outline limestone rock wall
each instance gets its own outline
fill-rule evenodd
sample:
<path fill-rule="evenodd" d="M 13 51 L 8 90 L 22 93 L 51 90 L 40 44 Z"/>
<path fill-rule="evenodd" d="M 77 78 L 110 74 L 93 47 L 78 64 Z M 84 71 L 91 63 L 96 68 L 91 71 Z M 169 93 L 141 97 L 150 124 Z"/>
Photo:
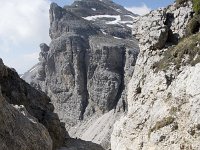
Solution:
<path fill-rule="evenodd" d="M 200 132 L 199 128 L 200 120 L 199 83 L 200 79 L 199 77 L 200 63 L 193 66 L 189 65 L 183 66 L 178 70 L 174 69 L 173 64 L 166 70 L 155 72 L 154 63 L 157 62 L 164 57 L 164 53 L 170 49 L 172 44 L 173 46 L 179 38 L 183 37 L 192 9 L 191 3 L 190 2 L 184 7 L 177 8 L 173 5 L 165 9 L 154 11 L 145 16 L 139 17 L 135 23 L 134 34 L 139 41 L 140 51 L 132 78 L 128 86 L 128 114 L 122 117 L 114 126 L 114 130 L 111 136 L 111 148 L 114 150 L 125 150 L 129 149 L 134 150 L 151 150 L 186 149 L 193 149 L 198 150 L 200 146 L 199 142 L 200 138 L 199 134 Z M 173 38 L 177 39 L 171 41 L 169 41 Z"/>

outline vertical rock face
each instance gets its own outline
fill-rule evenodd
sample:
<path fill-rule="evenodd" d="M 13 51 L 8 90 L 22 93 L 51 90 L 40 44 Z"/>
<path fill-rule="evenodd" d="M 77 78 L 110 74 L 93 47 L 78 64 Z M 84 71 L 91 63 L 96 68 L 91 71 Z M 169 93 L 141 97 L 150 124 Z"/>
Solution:
<path fill-rule="evenodd" d="M 199 132 L 200 117 L 199 84 L 200 79 L 199 77 L 200 63 L 190 65 L 188 59 L 192 56 L 188 52 L 182 54 L 185 48 L 194 53 L 197 48 L 199 52 L 199 33 L 183 40 L 177 45 L 171 46 L 170 45 L 175 44 L 179 38 L 183 37 L 189 19 L 192 12 L 192 7 L 190 1 L 184 7 L 176 8 L 174 5 L 162 10 L 154 11 L 145 16 L 139 17 L 135 23 L 134 34 L 139 41 L 140 53 L 138 57 L 133 75 L 128 87 L 128 114 L 120 119 L 114 126 L 114 130 L 111 136 L 111 146 L 113 150 L 125 150 L 130 149 L 135 150 L 160 149 L 158 150 L 179 149 L 200 149 L 199 141 L 200 139 Z M 199 55 L 195 53 L 194 61 Z M 194 47 L 188 48 L 188 45 L 194 45 Z"/>
<path fill-rule="evenodd" d="M 32 87 L 20 78 L 16 72 L 5 66 L 1 59 L 0 64 L 0 83 L 2 94 L 0 98 L 1 100 L 1 119 L 2 119 L 0 127 L 1 129 L 1 135 L 6 137 L 6 139 L 0 138 L 2 143 L 3 149 L 12 149 L 11 146 L 16 147 L 16 149 L 48 149 L 48 150 L 52 149 L 52 144 L 54 149 L 61 147 L 63 143 L 66 136 L 66 132 L 63 124 L 59 120 L 57 114 L 53 113 L 54 109 L 53 105 L 50 102 L 50 100 L 44 93 L 37 90 Z M 19 105 L 14 108 L 11 104 L 14 105 Z M 23 140 L 26 142 L 23 144 Z M 25 106 L 26 110 L 23 109 Z"/>
<path fill-rule="evenodd" d="M 83 1 L 76 1 L 70 6 L 65 6 L 63 9 L 54 3 L 51 4 L 50 13 L 50 36 L 52 40 L 49 46 L 43 44 L 41 45 L 40 62 L 29 71 L 22 77 L 24 79 L 35 87 L 47 93 L 53 101 L 55 109 L 59 116 L 66 124 L 66 128 L 68 129 L 72 136 L 82 138 L 87 129 L 89 130 L 92 125 L 97 123 L 96 120 L 106 113 L 111 114 L 107 112 L 117 108 L 119 114 L 123 113 L 126 109 L 126 83 L 130 80 L 139 50 L 138 51 L 137 41 L 133 38 L 131 38 L 131 32 L 130 23 L 135 15 L 129 12 L 122 7 L 110 1 L 103 1 L 85 0 Z M 112 125 L 106 128 L 103 124 L 99 127 L 106 131 L 104 135 L 95 143 L 101 143 L 105 136 L 110 136 L 110 132 L 112 131 Z M 97 129 L 98 131 L 95 137 L 89 138 L 85 138 L 85 140 L 94 140 L 101 131 Z M 106 142 L 105 147 L 109 148 L 109 138 Z M 115 119 L 114 118 L 120 115 L 113 115 L 112 124 L 114 123 Z"/>

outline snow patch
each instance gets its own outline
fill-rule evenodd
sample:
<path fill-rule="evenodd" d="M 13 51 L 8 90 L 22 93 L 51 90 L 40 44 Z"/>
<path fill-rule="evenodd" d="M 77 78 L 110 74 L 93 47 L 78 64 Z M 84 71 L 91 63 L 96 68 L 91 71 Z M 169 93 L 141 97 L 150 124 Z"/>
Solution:
<path fill-rule="evenodd" d="M 113 18 L 117 19 L 121 17 L 118 15 L 93 15 L 95 16 L 82 17 L 85 19 L 91 21 L 91 20 L 95 20 L 99 18 Z"/>
<path fill-rule="evenodd" d="M 133 25 L 131 24 L 132 25 L 128 24 L 127 26 L 131 28 L 133 28 Z"/>
<path fill-rule="evenodd" d="M 123 15 L 129 17 L 133 19 L 136 18 L 134 16 L 130 15 Z"/>
<path fill-rule="evenodd" d="M 108 35 L 107 34 L 102 28 L 101 31 L 104 35 Z"/>
<path fill-rule="evenodd" d="M 116 11 L 121 13 L 122 11 L 120 9 L 116 9 Z"/>
<path fill-rule="evenodd" d="M 29 72 L 32 72 L 37 69 L 37 65 L 36 67 L 32 68 Z"/>
<path fill-rule="evenodd" d="M 90 8 L 94 11 L 96 11 L 96 8 Z"/>
<path fill-rule="evenodd" d="M 122 24 L 126 24 L 124 25 L 131 24 L 132 26 L 133 21 L 128 20 L 130 21 L 122 21 L 121 16 L 119 15 L 93 15 L 95 16 L 91 16 L 83 17 L 83 19 L 85 19 L 89 21 L 94 21 L 98 19 L 105 18 L 111 18 L 115 20 L 111 21 L 107 21 L 106 24 L 110 25 L 115 24 L 120 24 L 118 25 Z M 128 14 L 127 16 L 129 16 Z"/>
<path fill-rule="evenodd" d="M 113 38 L 118 39 L 123 39 L 115 36 L 114 36 L 113 37 Z"/>

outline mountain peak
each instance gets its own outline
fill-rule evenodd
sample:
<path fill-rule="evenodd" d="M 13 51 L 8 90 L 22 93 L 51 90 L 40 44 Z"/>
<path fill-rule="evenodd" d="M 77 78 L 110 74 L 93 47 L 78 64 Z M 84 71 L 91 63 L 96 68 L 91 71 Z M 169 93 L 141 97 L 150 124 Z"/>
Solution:
<path fill-rule="evenodd" d="M 71 6 L 69 6 L 67 5 L 63 7 L 67 10 L 69 10 L 76 14 L 76 15 L 84 17 L 95 15 L 104 15 L 102 14 L 111 15 L 127 15 L 137 16 L 131 12 L 127 10 L 122 6 L 115 3 L 111 0 L 75 0 Z"/>

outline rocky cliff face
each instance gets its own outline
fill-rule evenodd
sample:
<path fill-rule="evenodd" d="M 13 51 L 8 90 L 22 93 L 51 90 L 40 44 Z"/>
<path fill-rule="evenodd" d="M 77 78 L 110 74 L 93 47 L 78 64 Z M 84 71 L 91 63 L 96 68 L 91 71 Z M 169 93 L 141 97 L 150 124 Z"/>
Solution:
<path fill-rule="evenodd" d="M 23 150 L 33 149 L 38 150 L 42 149 L 47 150 L 51 150 L 53 145 L 52 144 L 52 140 L 47 129 L 41 124 L 38 121 L 38 120 L 33 117 L 27 112 L 23 106 L 14 106 L 8 103 L 2 95 L 1 91 L 0 93 L 0 135 L 1 133 L 0 140 L 0 149 L 5 150 L 12 150 L 10 149 L 20 150 L 25 149 Z"/>
<path fill-rule="evenodd" d="M 50 99 L 42 92 L 35 89 L 21 79 L 15 71 L 7 67 L 3 63 L 0 59 L 0 84 L 1 88 L 0 105 L 1 109 L 0 116 L 1 119 L 0 130 L 1 135 L 0 142 L 1 149 L 14 149 L 18 150 L 25 149 L 47 149 L 45 150 L 55 149 L 62 146 L 67 135 L 66 131 L 63 124 L 59 121 L 57 114 L 53 113 L 54 109 L 53 105 L 50 103 Z"/>
<path fill-rule="evenodd" d="M 197 59 L 199 56 L 199 33 L 186 38 L 182 40 L 178 43 L 179 39 L 185 35 L 186 26 L 192 15 L 192 9 L 191 2 L 189 2 L 184 6 L 177 8 L 173 5 L 165 9 L 156 10 L 145 16 L 139 17 L 135 21 L 133 32 L 136 37 L 139 41 L 140 49 L 140 53 L 137 60 L 133 76 L 128 87 L 128 114 L 124 116 L 115 124 L 111 139 L 111 146 L 113 150 L 125 150 L 129 149 L 134 150 L 157 150 L 180 149 L 192 149 L 196 150 L 200 149 L 199 139 L 200 141 L 200 127 L 200 115 L 199 86 L 200 76 L 199 78 L 200 65 Z"/>
<path fill-rule="evenodd" d="M 61 120 L 66 123 L 66 127 L 72 137 L 79 137 L 86 140 L 91 140 L 97 143 L 101 143 L 105 148 L 109 148 L 110 134 L 112 130 L 113 122 L 127 109 L 126 98 L 126 85 L 129 81 L 133 72 L 135 63 L 139 50 L 136 39 L 131 37 L 131 28 L 132 22 L 135 15 L 109 0 L 98 1 L 90 0 L 83 0 L 81 1 L 75 1 L 71 6 L 59 7 L 56 3 L 51 4 L 50 13 L 50 36 L 52 40 L 49 46 L 45 44 L 41 44 L 40 62 L 29 71 L 22 77 L 33 86 L 47 93 L 50 97 Z M 93 129 L 93 134 L 87 134 L 92 132 Z M 98 125 L 97 129 L 94 125 Z"/>

